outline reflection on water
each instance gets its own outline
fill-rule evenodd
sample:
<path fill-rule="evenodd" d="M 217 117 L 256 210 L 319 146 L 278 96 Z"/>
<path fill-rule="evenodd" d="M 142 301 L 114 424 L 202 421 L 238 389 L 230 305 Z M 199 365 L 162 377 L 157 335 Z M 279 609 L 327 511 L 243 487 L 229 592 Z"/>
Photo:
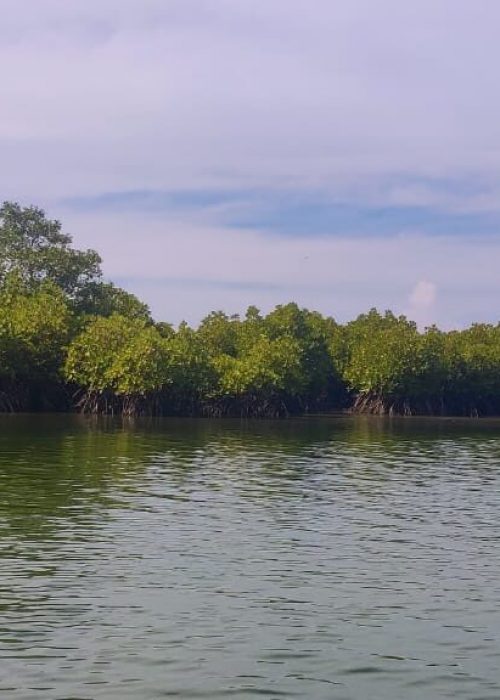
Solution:
<path fill-rule="evenodd" d="M 500 699 L 500 424 L 495 422 L 312 418 L 279 422 L 253 422 L 170 420 L 123 422 L 58 416 L 3 416 L 0 421 L 0 697 L 14 700 L 114 698 L 293 698 L 373 700 L 456 698 Z"/>

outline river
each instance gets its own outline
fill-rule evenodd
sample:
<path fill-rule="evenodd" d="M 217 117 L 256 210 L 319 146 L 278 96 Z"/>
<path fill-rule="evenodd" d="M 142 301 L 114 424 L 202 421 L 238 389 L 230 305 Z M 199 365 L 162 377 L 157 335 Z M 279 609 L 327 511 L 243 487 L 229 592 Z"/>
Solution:
<path fill-rule="evenodd" d="M 372 700 L 500 699 L 500 422 L 332 417 L 252 422 L 203 420 L 96 420 L 73 416 L 1 416 L 0 421 L 0 699 L 5 700 L 145 700 L 165 698 Z"/>

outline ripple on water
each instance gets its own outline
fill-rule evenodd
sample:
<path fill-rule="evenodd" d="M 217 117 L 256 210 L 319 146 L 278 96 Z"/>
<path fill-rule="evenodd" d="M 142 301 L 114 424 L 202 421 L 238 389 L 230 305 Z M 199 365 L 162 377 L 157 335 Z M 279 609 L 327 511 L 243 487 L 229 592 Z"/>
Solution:
<path fill-rule="evenodd" d="M 0 418 L 0 697 L 7 700 L 148 698 L 295 697 L 327 700 L 457 698 L 498 700 L 500 693 L 500 424 L 332 419 L 245 423 L 226 421 L 138 421 L 129 423 L 40 416 Z"/>

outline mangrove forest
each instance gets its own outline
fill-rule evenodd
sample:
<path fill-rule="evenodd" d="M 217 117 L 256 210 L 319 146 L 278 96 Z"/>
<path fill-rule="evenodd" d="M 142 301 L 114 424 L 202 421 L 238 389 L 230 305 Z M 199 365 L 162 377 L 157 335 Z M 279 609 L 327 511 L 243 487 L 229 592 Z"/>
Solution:
<path fill-rule="evenodd" d="M 42 209 L 6 201 L 0 209 L 0 411 L 79 411 L 91 413 L 135 415 L 282 416 L 311 412 L 340 410 L 381 414 L 469 415 L 500 415 L 500 325 L 474 324 L 467 329 L 444 332 L 434 326 L 421 331 L 410 319 L 374 309 L 345 324 L 293 304 L 280 305 L 266 315 L 251 305 L 243 317 L 216 311 L 205 317 L 195 329 L 182 322 L 178 327 L 152 318 L 148 307 L 135 296 L 103 279 L 100 256 L 93 250 L 76 250 L 59 221 L 49 220 Z"/>

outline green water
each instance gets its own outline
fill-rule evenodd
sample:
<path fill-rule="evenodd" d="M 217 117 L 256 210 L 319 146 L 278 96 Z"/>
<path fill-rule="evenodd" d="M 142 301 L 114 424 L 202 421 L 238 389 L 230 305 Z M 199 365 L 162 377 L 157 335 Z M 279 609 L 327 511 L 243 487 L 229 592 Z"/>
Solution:
<path fill-rule="evenodd" d="M 177 420 L 126 423 L 57 416 L 5 416 L 0 418 L 0 692 L 1 700 L 204 698 L 292 698 L 372 700 L 500 699 L 500 423 L 333 418 L 253 423 Z"/>

